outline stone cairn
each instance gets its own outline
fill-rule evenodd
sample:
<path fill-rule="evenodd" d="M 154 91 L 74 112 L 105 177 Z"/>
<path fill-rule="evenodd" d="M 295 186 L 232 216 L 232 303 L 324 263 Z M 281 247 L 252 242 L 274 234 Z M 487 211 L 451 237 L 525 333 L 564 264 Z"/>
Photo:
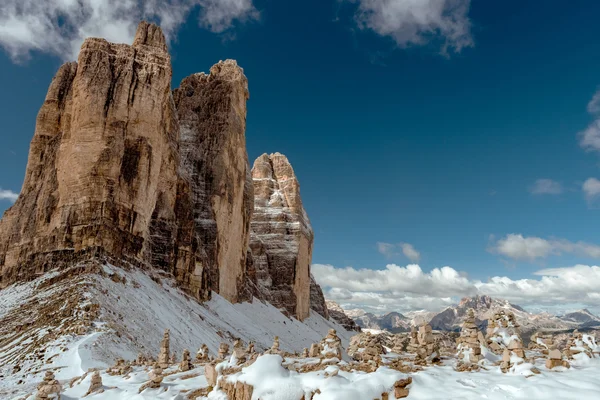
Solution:
<path fill-rule="evenodd" d="M 229 353 L 229 344 L 225 343 L 221 343 L 219 348 L 218 351 L 218 360 L 223 361 L 226 359 Z"/>
<path fill-rule="evenodd" d="M 421 364 L 431 362 L 435 362 L 439 360 L 439 350 L 434 340 L 432 328 L 428 323 L 424 325 L 420 326 L 417 332 L 415 327 L 411 327 L 411 336 L 410 341 L 407 347 L 408 351 L 411 352 L 416 353 L 417 357 L 414 363 Z"/>
<path fill-rule="evenodd" d="M 336 329 L 330 329 L 327 336 L 321 341 L 321 354 L 326 358 L 336 358 L 340 361 L 342 358 L 342 348 L 341 339 L 337 335 Z"/>
<path fill-rule="evenodd" d="M 206 344 L 202 344 L 200 348 L 196 354 L 196 361 L 199 363 L 205 363 L 209 361 L 210 361 L 209 356 L 209 350 L 207 345 Z"/>
<path fill-rule="evenodd" d="M 193 363 L 192 365 L 190 353 L 188 349 L 184 349 L 182 356 L 182 359 L 179 367 L 180 371 L 184 372 L 194 368 Z"/>
<path fill-rule="evenodd" d="M 383 341 L 384 340 L 382 335 L 372 335 L 369 333 L 360 333 L 351 338 L 348 348 L 348 355 L 357 361 L 364 362 L 378 366 L 381 362 L 381 355 L 386 353 Z"/>
<path fill-rule="evenodd" d="M 38 385 L 37 389 L 36 400 L 42 400 L 56 398 L 60 398 L 60 392 L 62 391 L 62 387 L 60 383 L 55 378 L 55 374 L 51 371 L 46 371 L 43 381 Z"/>
<path fill-rule="evenodd" d="M 164 333 L 162 341 L 158 358 L 158 363 L 161 368 L 167 368 L 171 362 L 170 357 L 170 330 L 166 329 Z"/>
<path fill-rule="evenodd" d="M 146 365 L 146 364 L 148 361 L 146 357 L 141 353 L 138 353 L 138 355 L 135 361 L 134 360 L 134 365 L 141 366 Z"/>
<path fill-rule="evenodd" d="M 520 336 L 519 330 L 519 326 L 513 313 L 500 309 L 499 311 L 495 312 L 489 320 L 486 334 L 488 346 L 495 354 L 503 354 L 504 350 L 507 349 L 513 352 L 518 357 L 525 358 L 525 355 L 523 347 L 523 342 Z M 512 338 L 507 345 L 504 341 L 505 336 Z"/>
<path fill-rule="evenodd" d="M 271 348 L 264 353 L 267 354 L 277 354 L 281 355 L 282 353 L 280 349 L 280 345 L 279 338 L 278 336 L 275 336 L 273 344 Z"/>
<path fill-rule="evenodd" d="M 600 356 L 600 346 L 598 346 L 594 337 L 589 335 L 585 335 L 581 333 L 577 330 L 574 330 L 571 336 L 568 338 L 566 346 L 565 353 L 568 359 L 573 359 L 573 356 L 578 354 L 583 353 L 589 358 L 594 358 Z"/>
<path fill-rule="evenodd" d="M 506 373 L 512 368 L 514 363 L 519 364 L 525 362 L 525 353 L 523 343 L 519 330 L 519 326 L 513 313 L 500 309 L 494 313 L 488 321 L 488 327 L 486 333 L 487 344 L 490 350 L 496 354 L 502 354 L 502 360 L 500 364 L 501 371 Z"/>
<path fill-rule="evenodd" d="M 94 393 L 100 393 L 104 392 L 103 386 L 102 383 L 102 379 L 99 371 L 94 371 L 91 377 L 90 387 L 89 388 L 84 397 Z"/>
<path fill-rule="evenodd" d="M 129 374 L 132 370 L 130 363 L 119 357 L 116 361 L 115 365 L 114 365 L 107 369 L 107 374 L 112 376 L 121 375 L 125 375 Z"/>
<path fill-rule="evenodd" d="M 160 388 L 162 381 L 164 378 L 163 372 L 163 368 L 161 367 L 160 363 L 155 363 L 153 369 L 149 374 L 150 381 L 140 387 L 139 392 L 140 393 L 147 389 L 156 389 Z"/>
<path fill-rule="evenodd" d="M 415 326 L 411 326 L 410 336 L 410 340 L 408 345 L 407 346 L 407 350 L 412 353 L 417 353 L 418 351 L 419 346 L 418 333 L 417 329 Z"/>
<path fill-rule="evenodd" d="M 570 364 L 567 360 L 563 360 L 563 354 L 558 350 L 556 346 L 552 345 L 549 350 L 547 359 L 545 364 L 546 368 L 551 369 L 558 367 L 570 368 Z"/>
<path fill-rule="evenodd" d="M 528 345 L 528 350 L 535 350 L 539 351 L 543 354 L 548 355 L 549 349 L 554 345 L 554 341 L 552 335 L 543 335 L 539 332 L 535 332 L 530 338 L 530 341 Z"/>
<path fill-rule="evenodd" d="M 481 346 L 486 346 L 487 342 L 475 323 L 475 313 L 473 309 L 469 309 L 463 323 L 460 335 L 457 340 L 458 350 L 457 356 L 458 360 L 458 370 L 468 370 L 473 368 L 469 364 L 476 364 L 483 359 L 481 352 Z"/>
<path fill-rule="evenodd" d="M 317 343 L 313 343 L 310 348 L 309 355 L 311 358 L 315 358 L 320 357 L 321 353 L 320 345 Z"/>
<path fill-rule="evenodd" d="M 243 346 L 241 339 L 236 339 L 234 342 L 232 355 L 235 360 L 237 365 L 242 364 L 244 364 L 247 360 L 247 355 L 246 351 Z"/>

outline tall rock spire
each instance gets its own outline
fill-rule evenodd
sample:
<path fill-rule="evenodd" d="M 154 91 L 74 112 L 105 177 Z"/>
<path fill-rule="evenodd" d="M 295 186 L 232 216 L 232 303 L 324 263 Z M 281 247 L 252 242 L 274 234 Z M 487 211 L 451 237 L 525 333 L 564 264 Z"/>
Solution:
<path fill-rule="evenodd" d="M 303 207 L 300 195 L 300 187 L 293 169 L 287 158 L 278 152 L 270 155 L 263 154 L 255 161 L 252 171 L 255 196 L 254 212 L 251 225 L 251 238 L 250 245 L 253 261 L 253 278 L 260 295 L 277 307 L 284 309 L 301 320 L 309 317 L 311 292 L 311 282 L 310 269 L 314 236 L 308 217 Z"/>
<path fill-rule="evenodd" d="M 114 260 L 154 265 L 174 273 L 183 286 L 192 289 L 197 298 L 205 296 L 206 290 L 197 273 L 194 259 L 193 225 L 178 222 L 182 202 L 186 202 L 186 183 L 178 176 L 179 158 L 178 147 L 179 127 L 170 89 L 172 71 L 164 37 L 159 27 L 142 21 L 136 34 L 134 46 L 110 43 L 103 39 L 89 38 L 82 45 L 78 62 L 63 65 L 53 80 L 44 103 L 38 115 L 36 129 L 31 145 L 26 175 L 21 194 L 13 207 L 6 212 L 0 223 L 0 287 L 72 261 L 100 254 Z"/>
<path fill-rule="evenodd" d="M 179 117 L 181 132 L 181 170 L 190 178 L 196 231 L 201 247 L 205 254 L 205 267 L 208 271 L 211 287 L 225 298 L 233 302 L 241 300 L 246 276 L 246 262 L 250 224 L 253 206 L 253 189 L 246 149 L 245 129 L 246 125 L 246 102 L 249 97 L 248 82 L 241 68 L 232 59 L 215 64 L 210 70 L 210 74 L 198 73 L 185 78 L 173 94 Z"/>

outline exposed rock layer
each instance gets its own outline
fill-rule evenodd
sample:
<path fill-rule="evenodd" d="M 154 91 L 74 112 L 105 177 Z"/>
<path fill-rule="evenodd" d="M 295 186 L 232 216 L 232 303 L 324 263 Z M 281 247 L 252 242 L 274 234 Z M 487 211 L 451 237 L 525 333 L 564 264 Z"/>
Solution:
<path fill-rule="evenodd" d="M 263 154 L 255 161 L 252 170 L 252 175 L 254 186 L 254 212 L 251 224 L 250 248 L 252 253 L 252 280 L 261 297 L 267 300 L 276 307 L 283 309 L 301 320 L 309 316 L 311 295 L 310 284 L 310 270 L 314 235 L 300 197 L 300 188 L 292 166 L 284 155 L 277 153 L 269 155 Z M 316 308 L 326 309 L 324 305 Z"/>
<path fill-rule="evenodd" d="M 238 301 L 244 284 L 250 223 L 253 206 L 253 188 L 245 145 L 246 103 L 249 96 L 247 79 L 235 61 L 227 60 L 212 67 L 209 75 L 202 73 L 192 75 L 184 79 L 173 93 L 181 128 L 181 170 L 190 178 L 196 232 L 201 247 L 205 253 L 205 264 L 210 280 L 210 286 L 230 301 Z"/>
<path fill-rule="evenodd" d="M 212 289 L 233 302 L 248 300 L 254 295 L 269 302 L 302 320 L 308 316 L 311 308 L 326 318 L 328 314 L 321 289 L 310 275 L 313 233 L 300 198 L 298 181 L 287 158 L 279 153 L 258 157 L 251 174 L 245 145 L 246 103 L 249 96 L 247 78 L 235 61 L 228 60 L 211 67 L 210 74 L 198 73 L 185 78 L 178 89 L 171 91 L 172 69 L 164 35 L 158 26 L 141 22 L 132 45 L 110 43 L 103 39 L 91 38 L 84 41 L 77 63 L 67 63 L 60 68 L 52 82 L 38 116 L 21 195 L 0 221 L 0 289 L 20 280 L 30 280 L 50 269 L 69 267 L 80 261 L 99 259 L 123 266 L 157 267 L 173 275 L 180 286 L 199 300 L 208 299 Z"/>
<path fill-rule="evenodd" d="M 186 183 L 178 175 L 179 155 L 178 151 L 179 129 L 175 108 L 170 94 L 171 66 L 163 34 L 155 25 L 140 23 L 133 46 L 110 43 L 103 39 L 90 38 L 83 43 L 78 62 L 63 65 L 53 80 L 44 103 L 38 115 L 36 129 L 31 145 L 26 175 L 20 197 L 0 222 L 0 261 L 2 268 L 0 288 L 20 279 L 27 279 L 65 261 L 101 253 L 115 259 L 152 264 L 173 273 L 183 285 L 199 298 L 205 297 L 206 289 L 194 271 L 195 262 L 192 232 L 187 213 Z"/>

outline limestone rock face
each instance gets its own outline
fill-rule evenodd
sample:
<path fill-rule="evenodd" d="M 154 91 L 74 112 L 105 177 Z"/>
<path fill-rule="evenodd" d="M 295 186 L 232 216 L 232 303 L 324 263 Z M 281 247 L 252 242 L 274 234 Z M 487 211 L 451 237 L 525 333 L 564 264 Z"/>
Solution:
<path fill-rule="evenodd" d="M 313 242 L 313 232 L 301 201 L 299 184 L 292 167 L 287 158 L 278 152 L 270 155 L 263 154 L 256 160 L 252 169 L 252 175 L 254 186 L 254 212 L 251 224 L 250 248 L 252 253 L 253 270 L 251 276 L 256 288 L 262 297 L 278 308 L 283 309 L 300 320 L 306 319 L 309 315 L 311 296 L 311 285 L 310 270 Z"/>
<path fill-rule="evenodd" d="M 20 197 L 0 222 L 0 288 L 20 279 L 28 279 L 45 270 L 86 254 L 101 252 L 114 259 L 152 264 L 173 273 L 179 281 L 199 298 L 203 297 L 204 285 L 194 273 L 193 223 L 178 223 L 178 218 L 189 218 L 184 211 L 186 202 L 186 183 L 178 176 L 179 156 L 178 148 L 179 128 L 175 108 L 170 92 L 171 66 L 164 36 L 157 26 L 142 22 L 138 28 L 133 46 L 110 43 L 103 39 L 89 38 L 83 43 L 78 62 L 63 65 L 51 83 L 46 99 L 38 115 L 36 129 L 31 145 L 26 175 Z"/>
<path fill-rule="evenodd" d="M 183 79 L 179 88 L 174 90 L 173 95 L 177 109 L 181 128 L 181 170 L 188 176 L 191 183 L 192 202 L 196 233 L 205 256 L 204 267 L 208 272 L 211 288 L 232 302 L 240 300 L 245 278 L 246 260 L 253 203 L 253 188 L 245 142 L 246 112 L 246 102 L 249 97 L 248 82 L 241 68 L 232 59 L 214 65 L 207 76 L 203 73 L 195 74 Z"/>
<path fill-rule="evenodd" d="M 316 281 L 313 275 L 311 273 L 310 278 L 310 308 L 325 318 L 329 320 L 329 311 L 321 288 Z"/>
<path fill-rule="evenodd" d="M 118 266 L 155 267 L 174 276 L 180 287 L 199 300 L 207 300 L 213 289 L 231 302 L 249 300 L 253 296 L 263 299 L 301 320 L 308 318 L 311 308 L 327 318 L 328 314 L 322 292 L 310 274 L 313 240 L 313 232 L 301 201 L 298 181 L 286 157 L 278 153 L 259 157 L 250 171 L 245 143 L 246 103 L 249 97 L 248 82 L 241 68 L 232 60 L 216 63 L 208 74 L 198 73 L 185 78 L 178 89 L 171 90 L 172 68 L 164 35 L 157 25 L 141 22 L 132 45 L 110 43 L 104 39 L 90 38 L 83 43 L 77 63 L 67 63 L 57 71 L 38 115 L 23 186 L 19 198 L 0 220 L 0 289 L 17 281 L 33 279 L 51 269 L 63 269 L 86 261 L 110 262 Z"/>

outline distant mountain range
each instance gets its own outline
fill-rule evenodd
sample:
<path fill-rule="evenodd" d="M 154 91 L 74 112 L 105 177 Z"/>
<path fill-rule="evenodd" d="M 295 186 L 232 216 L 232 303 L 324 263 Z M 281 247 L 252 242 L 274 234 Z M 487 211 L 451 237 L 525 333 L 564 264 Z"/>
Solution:
<path fill-rule="evenodd" d="M 481 330 L 487 328 L 487 321 L 491 314 L 501 308 L 513 312 L 521 326 L 521 330 L 524 335 L 538 330 L 553 331 L 570 330 L 600 326 L 600 318 L 585 309 L 559 316 L 548 313 L 529 313 L 521 307 L 502 299 L 494 299 L 489 296 L 475 296 L 462 299 L 459 304 L 447 308 L 438 313 L 425 311 L 415 311 L 403 314 L 396 312 L 392 312 L 382 315 L 376 315 L 360 309 L 353 309 L 343 310 L 346 315 L 355 321 L 358 326 L 365 329 L 385 330 L 394 333 L 410 331 L 411 326 L 418 326 L 424 323 L 429 323 L 434 330 L 451 331 L 459 331 L 468 309 L 472 308 L 475 310 L 476 322 Z M 328 301 L 328 307 L 335 303 Z M 336 304 L 338 312 L 342 309 Z"/>

